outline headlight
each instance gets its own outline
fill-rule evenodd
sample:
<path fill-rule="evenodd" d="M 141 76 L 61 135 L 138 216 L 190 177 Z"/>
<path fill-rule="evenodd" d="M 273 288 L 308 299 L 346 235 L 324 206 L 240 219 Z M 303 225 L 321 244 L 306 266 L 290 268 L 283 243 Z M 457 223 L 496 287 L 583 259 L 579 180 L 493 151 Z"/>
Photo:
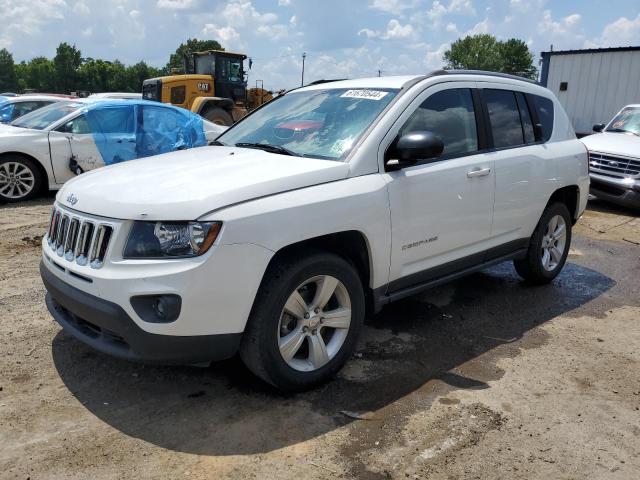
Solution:
<path fill-rule="evenodd" d="M 161 258 L 192 257 L 204 254 L 216 240 L 222 226 L 221 222 L 151 222 L 135 221 L 125 247 L 123 258 Z"/>

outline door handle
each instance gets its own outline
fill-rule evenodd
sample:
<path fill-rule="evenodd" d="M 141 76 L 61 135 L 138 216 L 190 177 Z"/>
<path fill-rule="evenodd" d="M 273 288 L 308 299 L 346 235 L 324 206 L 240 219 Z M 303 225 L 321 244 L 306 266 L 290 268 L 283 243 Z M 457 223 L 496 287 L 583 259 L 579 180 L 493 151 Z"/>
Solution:
<path fill-rule="evenodd" d="M 489 175 L 491 171 L 491 168 L 484 168 L 482 169 L 478 168 L 467 172 L 467 177 L 470 178 L 480 177 Z"/>

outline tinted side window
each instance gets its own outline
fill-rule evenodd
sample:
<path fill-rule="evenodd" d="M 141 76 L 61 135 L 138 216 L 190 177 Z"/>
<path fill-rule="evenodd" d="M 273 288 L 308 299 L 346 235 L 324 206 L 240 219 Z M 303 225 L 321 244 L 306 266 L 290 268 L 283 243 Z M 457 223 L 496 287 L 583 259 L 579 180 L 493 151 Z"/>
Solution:
<path fill-rule="evenodd" d="M 179 86 L 175 87 L 171 87 L 171 103 L 174 104 L 180 104 L 184 103 L 186 96 L 186 90 L 185 86 Z"/>
<path fill-rule="evenodd" d="M 427 98 L 411 116 L 401 130 L 401 134 L 417 131 L 431 131 L 442 139 L 444 146 L 443 155 L 461 154 L 478 150 L 478 140 L 474 110 L 471 91 L 467 89 L 451 89 L 438 92 Z"/>
<path fill-rule="evenodd" d="M 501 90 L 487 89 L 483 91 L 489 114 L 490 122 L 493 134 L 494 147 L 498 148 L 522 145 L 524 141 L 520 115 L 514 92 L 507 90 Z"/>
<path fill-rule="evenodd" d="M 524 136 L 525 143 L 535 143 L 535 136 L 532 119 L 523 93 L 517 91 L 516 95 L 518 106 L 520 111 L 520 115 Z"/>
<path fill-rule="evenodd" d="M 92 133 L 91 129 L 87 120 L 86 116 L 83 114 L 69 121 L 57 129 L 57 131 L 68 133 L 77 134 L 88 134 Z"/>
<path fill-rule="evenodd" d="M 46 105 L 46 103 L 31 101 L 27 102 L 20 102 L 16 103 L 12 118 L 15 119 L 26 114 L 31 112 Z"/>
<path fill-rule="evenodd" d="M 543 139 L 545 142 L 549 140 L 553 132 L 554 118 L 554 106 L 552 100 L 536 95 L 529 95 L 529 98 L 533 100 L 533 104 L 537 113 L 538 119 L 542 126 L 543 135 Z"/>
<path fill-rule="evenodd" d="M 126 106 L 107 106 L 89 111 L 87 117 L 92 130 L 96 132 L 100 132 L 104 134 L 133 134 L 135 131 L 135 123 L 134 108 L 131 104 Z"/>

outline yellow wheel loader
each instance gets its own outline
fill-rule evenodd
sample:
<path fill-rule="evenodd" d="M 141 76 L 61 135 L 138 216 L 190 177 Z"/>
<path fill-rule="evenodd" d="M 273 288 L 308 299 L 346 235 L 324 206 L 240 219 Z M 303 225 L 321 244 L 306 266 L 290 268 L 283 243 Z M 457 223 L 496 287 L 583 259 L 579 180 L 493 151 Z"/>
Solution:
<path fill-rule="evenodd" d="M 144 99 L 169 103 L 189 110 L 219 125 L 228 126 L 248 113 L 248 111 L 271 99 L 271 96 L 251 96 L 251 100 L 256 97 L 260 103 L 248 102 L 247 93 L 247 84 L 244 68 L 244 61 L 247 55 L 216 50 L 201 52 L 194 52 L 185 58 L 185 73 L 149 79 L 143 81 L 142 94 Z"/>

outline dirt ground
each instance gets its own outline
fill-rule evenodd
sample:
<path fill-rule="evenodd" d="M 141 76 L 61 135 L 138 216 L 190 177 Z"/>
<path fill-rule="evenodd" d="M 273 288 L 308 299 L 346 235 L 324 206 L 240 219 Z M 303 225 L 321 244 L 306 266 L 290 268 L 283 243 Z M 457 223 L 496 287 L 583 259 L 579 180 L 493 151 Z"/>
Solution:
<path fill-rule="evenodd" d="M 138 366 L 95 353 L 61 331 L 44 308 L 44 290 L 38 274 L 39 246 L 53 196 L 16 206 L 0 205 L 0 479 L 132 479 L 136 478 L 245 479 L 320 479 L 343 478 L 374 479 L 640 479 L 640 219 L 629 212 L 595 201 L 576 227 L 569 263 L 554 284 L 535 288 L 522 285 L 509 263 L 390 306 L 368 323 L 357 353 L 336 380 L 311 392 L 287 397 L 273 393 L 251 377 L 236 359 L 207 368 Z"/>

